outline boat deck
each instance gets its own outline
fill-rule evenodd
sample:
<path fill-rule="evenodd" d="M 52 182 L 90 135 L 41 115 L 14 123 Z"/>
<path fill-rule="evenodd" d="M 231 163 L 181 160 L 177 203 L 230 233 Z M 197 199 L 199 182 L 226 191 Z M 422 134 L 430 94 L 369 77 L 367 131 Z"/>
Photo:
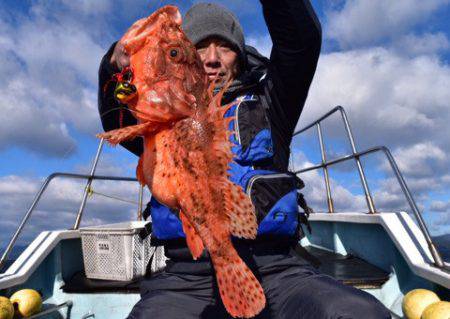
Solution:
<path fill-rule="evenodd" d="M 312 263 L 317 265 L 321 271 L 332 276 L 346 284 L 355 286 L 373 295 L 392 311 L 394 318 L 401 317 L 401 301 L 405 293 L 414 288 L 427 288 L 438 292 L 450 287 L 450 275 L 429 264 L 429 252 L 420 232 L 407 214 L 403 213 L 366 214 L 358 213 L 322 214 L 318 213 L 310 216 L 313 232 L 301 241 L 305 248 L 301 254 L 306 254 Z M 42 293 L 46 310 L 68 302 L 73 306 L 60 309 L 53 318 L 87 318 L 91 317 L 113 319 L 126 317 L 132 307 L 140 298 L 138 290 L 139 282 L 114 282 L 86 279 L 83 272 L 84 268 L 80 232 L 76 230 L 42 232 L 6 272 L 0 275 L 0 295 L 9 295 L 21 288 L 34 288 Z"/>

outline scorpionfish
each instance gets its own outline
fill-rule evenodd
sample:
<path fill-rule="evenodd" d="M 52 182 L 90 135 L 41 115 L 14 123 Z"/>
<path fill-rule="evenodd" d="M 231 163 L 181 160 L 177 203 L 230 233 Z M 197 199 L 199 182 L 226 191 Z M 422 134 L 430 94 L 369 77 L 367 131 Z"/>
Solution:
<path fill-rule="evenodd" d="M 194 259 L 198 258 L 206 247 L 212 261 L 221 298 L 226 310 L 234 317 L 248 318 L 257 315 L 265 306 L 266 300 L 262 286 L 251 271 L 239 256 L 232 244 L 231 236 L 253 240 L 257 233 L 257 223 L 253 204 L 242 188 L 229 180 L 229 165 L 233 159 L 230 138 L 231 132 L 227 129 L 232 117 L 223 117 L 230 105 L 221 106 L 221 102 L 225 88 L 213 96 L 214 84 L 209 81 L 196 49 L 181 29 L 181 15 L 175 6 L 165 6 L 147 17 L 135 22 L 120 40 L 130 58 L 130 67 L 133 73 L 131 83 L 136 89 L 136 94 L 125 102 L 138 121 L 137 125 L 117 129 L 99 135 L 114 145 L 141 135 L 144 141 L 144 150 L 137 167 L 137 177 L 140 183 L 147 186 L 158 201 L 179 212 L 188 247 Z"/>

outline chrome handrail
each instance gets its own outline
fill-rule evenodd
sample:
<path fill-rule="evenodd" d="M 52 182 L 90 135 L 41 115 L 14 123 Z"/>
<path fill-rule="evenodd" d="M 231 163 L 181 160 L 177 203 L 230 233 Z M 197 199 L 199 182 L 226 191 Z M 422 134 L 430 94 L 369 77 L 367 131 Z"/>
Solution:
<path fill-rule="evenodd" d="M 87 179 L 87 183 L 85 187 L 83 197 L 77 215 L 73 229 L 78 229 L 82 216 L 91 185 L 93 180 L 131 181 L 137 182 L 137 178 L 128 177 L 110 176 L 94 175 L 95 171 L 101 153 L 103 142 L 103 138 L 100 142 L 93 164 L 91 171 L 89 175 L 70 173 L 62 173 L 58 172 L 50 174 L 44 182 L 39 190 L 16 231 L 9 242 L 7 247 L 0 260 L 0 270 L 3 267 L 17 239 L 31 215 L 51 181 L 58 177 L 64 177 L 78 179 Z M 138 219 L 142 215 L 141 211 L 142 207 L 142 185 L 140 188 L 138 211 Z"/>
<path fill-rule="evenodd" d="M 317 120 L 311 123 L 304 128 L 294 133 L 294 136 L 299 135 L 315 125 L 318 127 L 319 141 L 321 143 L 322 163 L 298 170 L 293 173 L 298 174 L 322 168 L 328 173 L 327 167 L 332 165 L 349 160 L 354 158 L 357 162 L 360 175 L 366 195 L 367 203 L 369 208 L 369 212 L 374 213 L 370 210 L 373 205 L 373 199 L 370 193 L 362 166 L 359 159 L 362 156 L 381 151 L 385 154 L 397 179 L 406 198 L 415 217 L 418 222 L 419 228 L 423 234 L 427 243 L 434 261 L 435 266 L 447 270 L 449 269 L 443 261 L 441 256 L 433 242 L 427 227 L 412 195 L 389 149 L 385 146 L 373 147 L 361 152 L 357 152 L 352 132 L 343 106 L 337 106 L 325 114 Z M 351 146 L 353 154 L 347 155 L 328 161 L 325 160 L 323 141 L 321 132 L 320 123 L 337 111 L 341 112 Z M 327 187 L 327 199 L 331 200 L 331 192 L 328 184 Z M 327 173 L 325 180 L 326 183 L 329 183 L 328 175 Z"/>
<path fill-rule="evenodd" d="M 69 300 L 65 302 L 40 312 L 37 314 L 33 315 L 30 317 L 27 318 L 32 319 L 40 318 L 51 313 L 53 313 L 64 307 L 67 307 L 69 312 L 73 305 L 73 301 Z"/>
<path fill-rule="evenodd" d="M 351 128 L 345 109 L 341 106 L 336 106 L 328 112 L 305 127 L 294 133 L 294 136 L 299 135 L 309 129 L 315 125 L 317 126 L 319 133 L 319 142 L 321 147 L 322 159 L 326 158 L 325 157 L 325 151 L 324 144 L 321 132 L 320 123 L 324 120 L 329 117 L 333 114 L 339 111 L 341 115 L 352 151 L 353 155 L 357 154 L 357 150 L 353 135 Z M 354 156 L 363 189 L 365 194 L 367 205 L 368 205 L 369 213 L 375 213 L 376 211 L 375 207 L 367 181 L 362 164 L 360 161 L 358 156 Z M 327 193 L 328 203 L 332 202 L 331 193 Z M 328 172 L 324 169 L 324 175 L 328 177 Z M 332 203 L 330 207 L 333 208 Z M 332 211 L 330 208 L 330 213 Z"/>
<path fill-rule="evenodd" d="M 92 178 L 94 175 L 102 149 L 104 142 L 104 141 L 103 137 L 100 141 L 94 160 L 91 169 L 90 176 L 87 180 L 82 199 L 77 215 L 73 229 L 78 229 L 79 227 L 84 209 L 92 182 Z"/>

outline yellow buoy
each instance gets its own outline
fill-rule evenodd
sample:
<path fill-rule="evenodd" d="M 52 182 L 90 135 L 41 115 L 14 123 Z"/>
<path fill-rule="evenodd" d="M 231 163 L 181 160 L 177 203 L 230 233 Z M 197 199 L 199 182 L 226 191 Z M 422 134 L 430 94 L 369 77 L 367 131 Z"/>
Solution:
<path fill-rule="evenodd" d="M 443 301 L 439 301 L 432 304 L 427 307 L 424 311 L 422 315 L 421 319 L 450 319 L 450 302 Z"/>
<path fill-rule="evenodd" d="M 30 289 L 22 289 L 13 294 L 10 298 L 11 303 L 15 306 L 16 312 L 20 315 L 26 318 L 40 311 L 42 306 L 42 300 L 40 294 L 36 290 Z"/>
<path fill-rule="evenodd" d="M 440 301 L 439 297 L 433 292 L 429 290 L 423 289 L 416 289 L 411 291 L 406 294 L 403 300 L 402 307 L 404 315 L 408 319 L 420 319 L 422 314 L 426 307 L 436 302 Z"/>
<path fill-rule="evenodd" d="M 0 319 L 12 319 L 14 315 L 14 308 L 12 304 L 8 298 L 0 296 Z"/>

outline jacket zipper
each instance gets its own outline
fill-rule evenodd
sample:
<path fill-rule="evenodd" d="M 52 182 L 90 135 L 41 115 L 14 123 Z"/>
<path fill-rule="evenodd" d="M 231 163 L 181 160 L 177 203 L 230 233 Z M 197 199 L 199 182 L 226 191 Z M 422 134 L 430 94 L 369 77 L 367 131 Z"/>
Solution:
<path fill-rule="evenodd" d="M 267 178 L 265 179 L 284 177 L 290 177 L 290 175 L 283 173 L 279 173 L 277 174 L 259 175 L 255 175 L 251 177 L 248 183 L 246 190 L 247 195 L 250 196 L 250 193 L 253 186 L 253 184 L 257 179 L 262 178 L 262 179 Z"/>
<path fill-rule="evenodd" d="M 242 102 L 247 101 L 249 101 L 256 100 L 252 94 L 247 100 L 245 95 L 242 99 L 241 98 L 236 108 L 235 130 L 237 137 L 239 145 L 241 145 L 240 131 L 239 126 L 239 108 Z"/>

